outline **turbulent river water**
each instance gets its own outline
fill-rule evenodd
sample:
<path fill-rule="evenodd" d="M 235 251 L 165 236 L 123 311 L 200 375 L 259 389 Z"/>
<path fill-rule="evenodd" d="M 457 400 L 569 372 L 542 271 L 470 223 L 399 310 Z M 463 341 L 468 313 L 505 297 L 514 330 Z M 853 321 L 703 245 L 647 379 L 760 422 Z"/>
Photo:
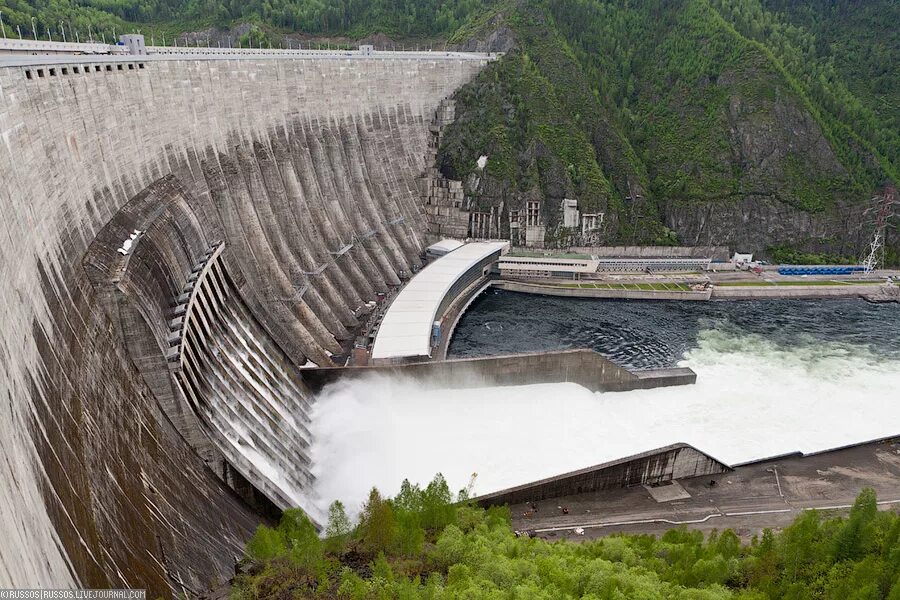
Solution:
<path fill-rule="evenodd" d="M 358 508 L 373 484 L 387 494 L 395 493 L 404 478 L 424 483 L 441 471 L 455 490 L 464 487 L 473 473 L 478 473 L 475 492 L 485 493 L 677 442 L 688 442 L 732 465 L 794 451 L 812 452 L 900 434 L 900 305 L 871 305 L 859 300 L 687 302 L 625 302 L 542 297 L 490 291 L 476 302 L 459 324 L 450 351 L 452 357 L 591 347 L 630 369 L 688 365 L 698 373 L 697 385 L 620 393 L 594 394 L 572 383 L 461 390 L 429 389 L 409 380 L 382 378 L 337 383 L 322 391 L 314 411 L 313 425 L 317 504 L 324 509 L 332 499 L 343 499 L 351 510 Z"/>
<path fill-rule="evenodd" d="M 462 318 L 452 341 L 449 353 L 452 358 L 577 348 L 593 348 L 621 366 L 641 369 L 673 366 L 700 345 L 704 335 L 714 330 L 744 344 L 755 340 L 789 348 L 814 346 L 824 342 L 836 348 L 867 349 L 884 358 L 897 358 L 900 354 L 900 304 L 874 305 L 857 299 L 815 300 L 762 300 L 707 302 L 641 301 L 603 301 L 530 295 L 494 290 L 482 295 Z"/>

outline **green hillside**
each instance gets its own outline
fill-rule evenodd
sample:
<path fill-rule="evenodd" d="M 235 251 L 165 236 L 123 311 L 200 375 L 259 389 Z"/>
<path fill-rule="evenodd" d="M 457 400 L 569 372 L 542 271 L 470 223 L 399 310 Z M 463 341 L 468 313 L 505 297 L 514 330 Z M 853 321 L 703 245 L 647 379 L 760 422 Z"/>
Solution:
<path fill-rule="evenodd" d="M 599 206 L 617 219 L 617 229 L 609 234 L 622 241 L 666 243 L 676 235 L 694 234 L 696 214 L 753 210 L 753 201 L 782 207 L 770 211 L 820 214 L 827 220 L 843 206 L 867 202 L 887 179 L 897 181 L 898 145 L 891 105 L 882 97 L 868 94 L 866 103 L 856 98 L 850 88 L 864 89 L 841 78 L 833 59 L 821 46 L 808 60 L 797 60 L 793 46 L 778 31 L 790 31 L 795 38 L 815 45 L 815 35 L 787 22 L 780 13 L 766 11 L 758 3 L 697 0 L 612 2 L 599 0 L 525 1 L 495 4 L 493 17 L 457 32 L 452 41 L 462 42 L 465 36 L 486 37 L 491 30 L 508 26 L 516 41 L 504 60 L 459 93 L 458 120 L 446 137 L 441 160 L 446 175 L 465 180 L 480 153 L 496 156 L 479 185 L 488 197 L 502 196 L 507 205 L 516 205 L 515 196 L 539 196 L 551 200 L 574 196 L 586 210 Z M 867 233 L 833 227 L 832 239 L 808 240 L 804 231 L 779 230 L 766 222 L 733 224 L 746 229 L 738 239 L 759 239 L 757 249 L 795 244 L 816 251 L 854 254 L 853 240 Z M 890 75 L 875 82 L 878 90 L 889 92 L 899 78 L 896 61 L 872 64 L 871 69 Z M 553 123 L 553 131 L 578 131 L 562 149 L 540 123 Z M 884 4 L 882 15 L 897 14 L 897 7 Z M 868 10 L 871 20 L 880 13 Z"/>

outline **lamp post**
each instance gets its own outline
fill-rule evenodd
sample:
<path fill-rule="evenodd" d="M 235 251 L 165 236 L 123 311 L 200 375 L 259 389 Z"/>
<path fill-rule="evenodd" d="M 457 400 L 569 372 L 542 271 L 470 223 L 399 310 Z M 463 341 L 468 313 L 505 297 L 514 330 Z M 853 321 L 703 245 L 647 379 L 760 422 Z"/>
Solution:
<path fill-rule="evenodd" d="M 2 11 L 0 11 L 0 30 L 2 30 L 3 39 L 4 38 L 6 38 L 5 27 L 2 20 Z"/>
<path fill-rule="evenodd" d="M 88 32 L 89 36 L 88 41 L 89 43 L 93 43 L 93 39 L 92 35 L 91 28 L 90 24 L 88 24 Z"/>
<path fill-rule="evenodd" d="M 59 24 L 60 29 L 63 41 L 63 43 L 66 43 L 66 39 L 64 26 L 62 21 L 60 21 Z"/>
<path fill-rule="evenodd" d="M 33 35 L 34 41 L 37 41 L 36 26 L 36 21 L 35 17 L 31 17 L 32 27 L 33 31 Z"/>

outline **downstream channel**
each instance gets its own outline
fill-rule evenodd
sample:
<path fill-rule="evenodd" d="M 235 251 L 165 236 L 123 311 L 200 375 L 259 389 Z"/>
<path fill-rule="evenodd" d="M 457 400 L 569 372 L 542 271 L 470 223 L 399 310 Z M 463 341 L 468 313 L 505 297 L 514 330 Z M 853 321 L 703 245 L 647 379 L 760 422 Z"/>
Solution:
<path fill-rule="evenodd" d="M 460 323 L 450 349 L 454 357 L 585 347 L 595 348 L 619 364 L 633 368 L 688 366 L 698 373 L 697 385 L 618 393 L 592 393 L 572 383 L 458 390 L 427 389 L 413 381 L 380 377 L 336 383 L 324 389 L 313 411 L 316 503 L 324 509 L 335 498 L 343 500 L 351 510 L 358 509 L 374 483 L 386 494 L 395 494 L 404 478 L 424 484 L 440 471 L 455 490 L 465 487 L 472 473 L 477 473 L 475 493 L 486 493 L 674 443 L 687 442 L 731 465 L 798 451 L 809 453 L 900 434 L 900 305 L 870 305 L 861 300 L 692 302 L 606 301 L 543 297 L 491 291 L 475 303 Z"/>

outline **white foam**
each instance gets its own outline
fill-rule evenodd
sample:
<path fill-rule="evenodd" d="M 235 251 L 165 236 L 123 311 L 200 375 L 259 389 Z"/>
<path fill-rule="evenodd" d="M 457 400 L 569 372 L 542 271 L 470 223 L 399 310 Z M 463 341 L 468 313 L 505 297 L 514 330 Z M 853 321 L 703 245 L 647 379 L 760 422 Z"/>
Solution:
<path fill-rule="evenodd" d="M 410 381 L 381 377 L 339 382 L 324 389 L 314 410 L 312 422 L 317 502 L 322 507 L 337 498 L 356 509 L 373 485 L 388 494 L 396 493 L 404 477 L 423 483 L 442 471 L 454 491 L 465 487 L 472 472 L 479 473 L 475 493 L 486 493 L 677 442 L 687 442 L 731 465 L 794 451 L 814 452 L 900 433 L 900 404 L 895 397 L 900 385 L 900 361 L 872 356 L 865 348 L 836 344 L 813 344 L 781 348 L 757 336 L 725 334 L 709 331 L 701 334 L 700 346 L 681 363 L 699 373 L 697 385 L 622 393 L 594 394 L 574 383 L 462 390 L 430 390 Z"/>

